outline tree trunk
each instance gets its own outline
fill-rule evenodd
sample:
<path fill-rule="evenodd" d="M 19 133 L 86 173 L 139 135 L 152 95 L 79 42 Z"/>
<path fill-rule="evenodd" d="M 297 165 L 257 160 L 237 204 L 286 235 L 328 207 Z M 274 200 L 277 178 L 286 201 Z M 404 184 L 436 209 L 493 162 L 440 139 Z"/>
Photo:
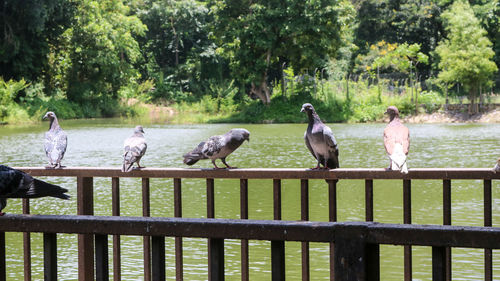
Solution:
<path fill-rule="evenodd" d="M 266 81 L 265 77 L 259 86 L 258 84 L 256 87 L 255 83 L 252 82 L 250 92 L 251 94 L 255 94 L 264 104 L 269 104 L 270 102 L 270 92 L 266 82 Z"/>

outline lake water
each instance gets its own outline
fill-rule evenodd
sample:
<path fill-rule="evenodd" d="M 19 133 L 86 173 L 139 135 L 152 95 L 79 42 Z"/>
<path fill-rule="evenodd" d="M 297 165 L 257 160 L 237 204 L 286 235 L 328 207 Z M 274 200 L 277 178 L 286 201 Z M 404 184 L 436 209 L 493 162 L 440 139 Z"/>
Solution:
<path fill-rule="evenodd" d="M 201 141 L 214 134 L 222 134 L 235 127 L 243 127 L 251 131 L 250 142 L 246 142 L 226 160 L 229 165 L 248 168 L 275 168 L 279 167 L 302 168 L 315 166 L 315 161 L 306 148 L 302 137 L 307 124 L 249 124 L 185 125 L 143 124 L 149 149 L 141 162 L 148 167 L 183 167 L 182 155 L 193 148 Z M 492 167 L 500 154 L 500 124 L 408 124 L 411 134 L 411 145 L 408 163 L 410 168 L 437 167 Z M 68 133 L 68 148 L 63 164 L 67 166 L 121 166 L 123 140 L 132 134 L 134 123 L 111 119 L 107 120 L 61 120 L 61 125 Z M 382 143 L 383 124 L 330 124 L 339 144 L 341 167 L 386 167 L 388 163 Z M 36 125 L 0 127 L 0 141 L 1 163 L 10 166 L 42 166 L 47 164 L 43 149 L 43 135 L 49 124 L 41 123 Z M 482 181 L 452 181 L 452 224 L 458 225 L 481 226 L 483 222 Z M 412 222 L 416 224 L 442 224 L 442 181 L 422 181 L 412 181 Z M 374 181 L 374 221 L 387 223 L 402 223 L 402 181 Z M 338 221 L 364 221 L 364 180 L 343 180 L 338 183 Z M 453 249 L 453 280 L 483 280 L 483 249 Z M 31 213 L 36 214 L 76 214 L 76 180 L 72 178 L 44 178 L 69 189 L 72 199 L 67 201 L 49 198 L 31 200 Z M 206 239 L 184 239 L 184 280 L 207 280 Z M 272 219 L 272 180 L 249 180 L 249 219 Z M 215 180 L 216 218 L 239 218 L 239 180 Z M 122 237 L 122 280 L 143 280 L 142 237 Z M 206 218 L 206 197 L 205 180 L 183 179 L 183 217 Z M 58 237 L 58 268 L 60 280 L 77 280 L 77 252 L 76 235 L 60 235 Z M 151 216 L 173 217 L 173 181 L 169 179 L 151 179 Z M 270 280 L 270 242 L 250 241 L 250 280 Z M 125 216 L 141 216 L 141 179 L 124 178 L 120 182 L 121 214 Z M 381 250 L 381 280 L 403 280 L 403 247 L 382 245 Z M 310 220 L 328 221 L 327 184 L 321 180 L 312 180 L 310 184 Z M 22 280 L 23 273 L 22 256 L 22 234 L 7 233 L 8 280 Z M 300 180 L 283 180 L 283 220 L 300 220 Z M 311 280 L 327 280 L 329 275 L 327 262 L 329 248 L 327 244 L 311 243 Z M 111 180 L 107 178 L 95 178 L 94 206 L 96 215 L 111 215 Z M 413 247 L 413 280 L 431 280 L 431 247 Z M 238 240 L 228 240 L 225 245 L 227 280 L 240 280 L 240 245 Z M 286 280 L 300 280 L 300 242 L 286 242 Z M 43 251 L 41 234 L 32 234 L 33 280 L 41 280 L 43 276 Z M 166 238 L 166 256 L 168 280 L 175 280 L 174 239 Z M 493 181 L 493 226 L 500 226 L 500 181 Z M 21 200 L 11 198 L 5 212 L 21 214 Z M 494 276 L 500 276 L 500 260 L 498 251 L 494 251 Z M 194 167 L 212 167 L 209 160 L 197 162 Z"/>

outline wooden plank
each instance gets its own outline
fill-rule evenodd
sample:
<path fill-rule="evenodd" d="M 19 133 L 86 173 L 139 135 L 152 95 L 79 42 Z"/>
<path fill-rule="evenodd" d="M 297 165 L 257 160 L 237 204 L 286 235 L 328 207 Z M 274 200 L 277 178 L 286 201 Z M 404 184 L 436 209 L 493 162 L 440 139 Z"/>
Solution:
<path fill-rule="evenodd" d="M 273 219 L 276 220 L 281 220 L 282 216 L 282 201 L 281 180 L 279 179 L 274 179 L 273 182 Z"/>
<path fill-rule="evenodd" d="M 5 232 L 1 231 L 0 232 L 0 281 L 6 281 L 6 255 L 5 236 Z"/>
<path fill-rule="evenodd" d="M 451 211 L 452 213 L 451 204 L 451 180 L 447 179 L 443 179 L 443 225 L 451 225 Z M 446 261 L 445 266 L 446 270 L 446 274 L 445 281 L 451 281 L 452 269 L 452 259 L 451 248 L 447 247 L 445 251 L 445 259 Z"/>
<path fill-rule="evenodd" d="M 241 243 L 241 281 L 249 281 L 249 245 L 248 240 L 242 238 Z M 240 179 L 240 219 L 248 219 L 248 179 Z"/>
<path fill-rule="evenodd" d="M 95 237 L 95 252 L 96 258 L 95 256 L 96 268 L 96 281 L 109 281 L 109 268 L 108 235 L 98 234 Z"/>
<path fill-rule="evenodd" d="M 113 235 L 113 281 L 121 281 L 121 248 L 120 235 Z M 112 216 L 120 216 L 120 183 L 118 177 L 112 177 Z"/>
<path fill-rule="evenodd" d="M 175 237 L 175 250 L 176 272 L 176 281 L 183 281 L 183 248 L 182 237 Z M 174 178 L 174 217 L 182 217 L 182 187 L 180 178 Z"/>
<path fill-rule="evenodd" d="M 55 233 L 43 233 L 43 246 L 44 250 L 43 254 L 44 260 L 44 281 L 57 281 L 57 239 Z"/>
<path fill-rule="evenodd" d="M 403 180 L 403 219 L 405 224 L 411 224 L 411 180 Z M 412 281 L 412 245 L 404 245 L 404 281 Z"/>
<path fill-rule="evenodd" d="M 365 220 L 368 221 L 373 221 L 373 180 L 370 179 L 366 179 L 365 182 Z"/>
<path fill-rule="evenodd" d="M 398 171 L 386 171 L 382 168 L 343 168 L 328 170 L 317 170 L 293 168 L 267 168 L 231 169 L 205 169 L 183 168 L 146 168 L 126 173 L 121 172 L 120 168 L 114 167 L 67 167 L 60 169 L 46 169 L 42 167 L 14 167 L 35 176 L 80 177 L 125 177 L 148 178 L 224 178 L 247 179 L 500 179 L 500 173 L 493 173 L 491 168 L 414 168 L 410 169 L 408 174 L 403 174 Z"/>
<path fill-rule="evenodd" d="M 309 221 L 309 183 L 307 179 L 302 179 L 301 182 L 301 221 Z M 310 251 L 309 242 L 301 242 L 302 274 L 302 281 L 310 281 L 310 254 L 309 256 Z"/>
<path fill-rule="evenodd" d="M 143 250 L 144 272 L 144 277 L 145 281 L 151 281 L 151 269 L 152 271 L 151 264 L 151 236 L 143 236 Z M 143 217 L 150 217 L 150 178 L 142 178 L 142 205 Z"/>
<path fill-rule="evenodd" d="M 94 281 L 94 236 L 92 235 L 78 234 L 78 270 L 79 280 L 86 281 Z M 93 200 L 93 177 L 77 177 L 77 215 L 94 215 Z"/>
<path fill-rule="evenodd" d="M 484 180 L 483 185 L 483 194 L 484 216 L 484 227 L 492 227 L 492 184 L 491 180 Z M 492 249 L 484 249 L 485 273 L 485 281 L 493 281 L 493 272 L 492 253 Z"/>
<path fill-rule="evenodd" d="M 157 281 L 162 281 L 166 280 L 165 259 L 165 237 L 161 236 L 154 236 L 151 238 L 152 242 L 152 280 Z"/>
<path fill-rule="evenodd" d="M 209 239 L 209 249 L 210 247 L 209 256 L 209 281 L 225 281 L 224 268 L 224 239 Z"/>
<path fill-rule="evenodd" d="M 351 281 L 368 280 L 366 274 L 366 264 L 367 258 L 365 255 L 365 245 L 363 240 L 350 237 L 343 232 L 342 237 L 337 237 L 335 245 L 335 258 L 334 262 L 335 270 L 335 281 Z"/>
<path fill-rule="evenodd" d="M 285 264 L 285 242 L 283 241 L 271 241 L 271 263 L 272 277 L 272 281 L 285 281 L 286 279 Z"/>
<path fill-rule="evenodd" d="M 32 276 L 31 273 L 31 236 L 29 232 L 24 232 L 23 235 L 23 249 L 24 271 L 24 281 L 31 281 Z M 29 214 L 30 212 L 30 203 L 28 198 L 23 198 L 22 201 L 22 208 L 23 214 Z"/>
<path fill-rule="evenodd" d="M 329 221 L 332 222 L 336 222 L 337 220 L 337 184 L 338 180 L 327 180 L 328 187 L 329 207 Z M 334 250 L 335 248 L 334 243 L 330 243 L 329 248 L 330 248 L 329 252 L 330 264 L 330 280 L 334 280 L 335 279 L 335 275 Z"/>
<path fill-rule="evenodd" d="M 444 247 L 432 247 L 432 280 L 435 281 L 445 281 L 446 279 L 446 248 Z"/>

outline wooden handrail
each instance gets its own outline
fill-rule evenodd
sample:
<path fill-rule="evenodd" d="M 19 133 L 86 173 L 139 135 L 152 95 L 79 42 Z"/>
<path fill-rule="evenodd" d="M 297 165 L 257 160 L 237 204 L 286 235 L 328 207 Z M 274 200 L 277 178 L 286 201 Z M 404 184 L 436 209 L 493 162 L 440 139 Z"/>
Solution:
<path fill-rule="evenodd" d="M 6 214 L 0 218 L 0 231 L 9 232 L 30 232 L 117 235 L 161 236 L 230 239 L 325 242 L 334 242 L 339 237 L 350 237 L 354 239 L 360 239 L 373 244 L 413 245 L 426 246 L 455 247 L 483 248 L 500 249 L 500 228 L 492 227 L 395 224 L 390 224 L 371 222 L 320 222 L 298 221 L 254 220 L 180 218 L 96 216 L 72 215 L 23 215 Z"/>
<path fill-rule="evenodd" d="M 121 172 L 120 167 L 67 167 L 60 169 L 47 169 L 43 167 L 14 167 L 35 176 L 83 177 L 126 177 L 149 178 L 222 178 L 245 179 L 500 179 L 500 173 L 495 173 L 489 168 L 418 168 L 410 169 L 408 174 L 403 174 L 397 171 L 387 171 L 381 168 L 343 168 L 331 170 L 317 170 L 294 168 L 256 168 L 234 169 L 221 169 L 217 170 L 213 169 L 177 168 L 146 168 L 126 173 Z"/>

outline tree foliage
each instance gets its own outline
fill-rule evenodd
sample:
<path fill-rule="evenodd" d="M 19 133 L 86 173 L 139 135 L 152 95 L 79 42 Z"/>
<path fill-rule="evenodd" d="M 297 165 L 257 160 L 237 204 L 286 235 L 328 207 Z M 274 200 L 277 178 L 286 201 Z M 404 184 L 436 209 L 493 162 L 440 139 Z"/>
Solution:
<path fill-rule="evenodd" d="M 440 58 L 439 66 L 440 72 L 438 76 L 439 80 L 443 83 L 451 84 L 460 83 L 469 91 L 470 100 L 474 103 L 479 87 L 491 84 L 491 77 L 498 69 L 492 60 L 494 53 L 491 47 L 491 42 L 486 36 L 486 31 L 481 27 L 479 22 L 468 3 L 463 1 L 457 1 L 447 10 L 442 15 L 446 25 L 447 39 L 442 40 L 436 48 L 436 52 Z"/>

